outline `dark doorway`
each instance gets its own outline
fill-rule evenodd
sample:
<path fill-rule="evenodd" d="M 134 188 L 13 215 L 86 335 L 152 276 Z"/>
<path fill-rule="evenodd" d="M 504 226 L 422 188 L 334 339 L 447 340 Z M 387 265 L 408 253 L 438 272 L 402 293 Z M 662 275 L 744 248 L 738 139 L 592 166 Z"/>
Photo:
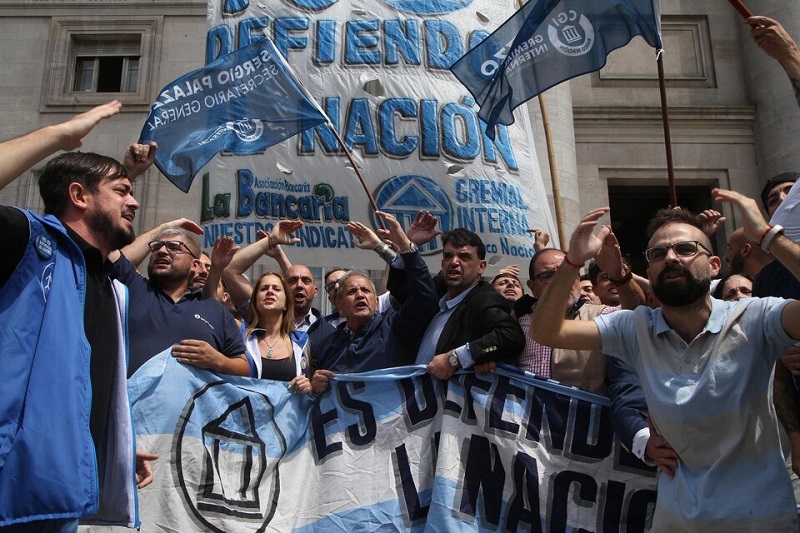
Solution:
<path fill-rule="evenodd" d="M 649 220 L 657 210 L 669 206 L 670 202 L 669 190 L 667 186 L 644 186 L 608 185 L 612 227 L 619 241 L 623 253 L 630 257 L 634 272 L 644 276 L 647 265 L 643 255 L 647 245 L 646 227 Z M 700 185 L 698 186 L 677 186 L 676 191 L 679 205 L 695 213 L 712 208 L 711 185 Z"/>

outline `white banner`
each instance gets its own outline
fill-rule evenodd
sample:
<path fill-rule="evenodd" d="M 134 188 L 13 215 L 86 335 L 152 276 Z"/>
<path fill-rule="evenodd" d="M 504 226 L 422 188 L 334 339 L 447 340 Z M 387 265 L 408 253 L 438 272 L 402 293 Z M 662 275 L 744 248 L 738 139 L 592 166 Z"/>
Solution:
<path fill-rule="evenodd" d="M 420 208 L 438 215 L 443 231 L 463 226 L 482 235 L 491 264 L 524 264 L 533 253 L 533 238 L 525 229 L 537 227 L 555 234 L 535 152 L 529 118 L 519 111 L 514 126 L 500 126 L 494 143 L 485 136 L 473 98 L 447 68 L 467 50 L 505 20 L 517 7 L 516 0 L 374 0 L 367 3 L 347 0 L 289 0 L 252 3 L 247 0 L 210 0 L 206 62 L 246 45 L 265 34 L 272 39 L 316 101 L 323 107 L 354 156 L 379 207 L 396 215 L 406 227 Z M 240 245 L 254 242 L 256 230 L 286 217 L 306 222 L 298 234 L 302 242 L 289 252 L 293 262 L 324 266 L 353 266 L 352 240 L 344 225 L 352 219 L 376 226 L 367 196 L 330 130 L 323 124 L 254 156 L 218 156 L 196 175 L 202 190 L 201 222 L 206 232 L 204 246 L 210 247 L 217 236 L 229 235 Z M 382 261 L 372 253 L 357 256 L 360 268 L 383 268 Z M 430 255 L 442 249 L 438 238 L 422 251 Z"/>
<path fill-rule="evenodd" d="M 208 531 L 231 532 L 264 531 L 580 531 L 646 531 L 655 501 L 655 473 L 619 445 L 612 435 L 607 404 L 602 398 L 526 375 L 507 372 L 493 375 L 460 374 L 445 383 L 430 377 L 423 367 L 407 367 L 361 374 L 338 375 L 330 390 L 316 399 L 288 392 L 285 382 L 221 376 L 178 363 L 166 352 L 145 364 L 129 382 L 138 447 L 161 456 L 155 463 L 155 482 L 139 492 L 141 531 Z"/>

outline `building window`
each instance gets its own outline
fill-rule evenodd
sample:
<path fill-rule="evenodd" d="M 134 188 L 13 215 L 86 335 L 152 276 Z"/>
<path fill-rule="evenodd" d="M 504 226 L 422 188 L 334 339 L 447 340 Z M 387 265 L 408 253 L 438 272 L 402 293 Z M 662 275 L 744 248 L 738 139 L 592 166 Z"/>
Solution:
<path fill-rule="evenodd" d="M 105 18 L 101 21 L 83 19 L 77 20 L 54 18 L 51 26 L 50 55 L 52 67 L 47 70 L 45 91 L 42 111 L 78 111 L 107 101 L 111 98 L 119 99 L 128 111 L 143 111 L 149 109 L 150 82 L 155 60 L 160 49 L 159 30 L 161 19 L 157 17 L 114 20 Z"/>
<path fill-rule="evenodd" d="M 74 69 L 72 90 L 78 92 L 119 93 L 134 93 L 138 90 L 139 76 L 140 50 L 140 37 L 135 35 L 128 39 L 122 39 L 118 41 L 100 40 L 85 37 L 75 38 L 73 44 L 74 52 Z"/>

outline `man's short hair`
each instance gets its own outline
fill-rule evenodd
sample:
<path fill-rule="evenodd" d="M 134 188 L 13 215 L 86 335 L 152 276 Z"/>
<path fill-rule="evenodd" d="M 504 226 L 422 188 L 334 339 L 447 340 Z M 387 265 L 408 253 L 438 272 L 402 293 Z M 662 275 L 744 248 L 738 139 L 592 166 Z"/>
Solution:
<path fill-rule="evenodd" d="M 68 188 L 71 183 L 78 183 L 91 192 L 96 192 L 101 181 L 105 178 L 112 180 L 128 176 L 127 170 L 121 163 L 112 158 L 93 153 L 75 152 L 69 152 L 58 156 L 49 161 L 38 175 L 38 183 L 44 206 L 45 214 L 49 214 L 59 217 L 63 215 L 68 201 Z"/>
<path fill-rule="evenodd" d="M 648 223 L 646 233 L 648 241 L 652 238 L 653 234 L 662 227 L 669 224 L 686 224 L 697 228 L 702 232 L 703 229 L 695 214 L 688 210 L 681 208 L 677 209 L 669 208 L 663 208 L 658 210 Z M 706 242 L 702 243 L 710 248 L 711 244 L 709 239 L 706 236 Z"/>
<path fill-rule="evenodd" d="M 504 272 L 498 274 L 493 277 L 490 283 L 490 285 L 494 286 L 495 282 L 503 278 L 508 278 L 516 280 L 517 282 L 521 284 L 521 283 L 518 277 L 513 274 L 509 272 Z"/>
<path fill-rule="evenodd" d="M 352 277 L 362 277 L 366 279 L 369 283 L 375 293 L 375 287 L 373 282 L 369 275 L 365 272 L 357 270 L 348 270 L 337 282 L 336 295 L 337 299 L 341 299 L 344 294 L 344 287 L 346 280 Z"/>
<path fill-rule="evenodd" d="M 160 230 L 155 239 L 159 241 L 162 237 L 177 236 L 182 236 L 187 246 L 198 259 L 201 253 L 201 248 L 199 243 L 195 236 L 182 228 L 175 226 L 170 226 Z"/>
<path fill-rule="evenodd" d="M 475 232 L 462 228 L 457 228 L 442 234 L 442 242 L 444 247 L 449 243 L 456 248 L 461 248 L 465 246 L 473 246 L 477 248 L 477 252 L 479 260 L 485 260 L 486 252 L 485 246 L 480 237 Z"/>
<path fill-rule="evenodd" d="M 744 278 L 748 280 L 753 284 L 753 279 L 750 275 L 743 273 L 729 273 L 721 278 L 718 282 L 712 294 L 713 297 L 717 299 L 724 299 L 725 294 L 723 293 L 724 289 L 724 285 L 731 277 L 735 276 L 739 276 Z"/>
<path fill-rule="evenodd" d="M 347 272 L 348 270 L 347 268 L 341 267 L 333 267 L 328 270 L 324 273 L 323 280 L 324 284 L 327 284 L 328 280 L 329 276 L 337 272 L 344 271 L 342 272 Z"/>
<path fill-rule="evenodd" d="M 794 183 L 800 177 L 800 173 L 796 172 L 786 172 L 775 176 L 769 179 L 762 190 L 760 195 L 765 211 L 767 208 L 769 191 L 776 186 L 782 183 L 790 182 Z"/>
<path fill-rule="evenodd" d="M 598 276 L 602 271 L 598 264 L 596 260 L 592 259 L 589 264 L 587 271 L 587 274 L 581 277 L 581 281 L 583 281 L 584 277 L 590 281 L 593 285 L 597 286 Z M 622 262 L 625 267 L 630 268 L 631 264 L 629 258 L 625 256 L 622 257 Z"/>

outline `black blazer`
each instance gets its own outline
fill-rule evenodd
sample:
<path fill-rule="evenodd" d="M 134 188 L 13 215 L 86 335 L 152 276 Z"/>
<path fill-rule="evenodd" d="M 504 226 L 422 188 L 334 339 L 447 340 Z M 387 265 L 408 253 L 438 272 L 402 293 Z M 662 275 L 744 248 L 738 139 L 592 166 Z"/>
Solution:
<path fill-rule="evenodd" d="M 478 285 L 472 288 L 466 297 L 454 310 L 443 330 L 437 343 L 436 353 L 441 354 L 468 343 L 474 362 L 496 361 L 507 361 L 513 364 L 525 345 L 525 336 L 516 319 L 510 314 L 508 302 L 487 282 L 479 281 Z"/>

